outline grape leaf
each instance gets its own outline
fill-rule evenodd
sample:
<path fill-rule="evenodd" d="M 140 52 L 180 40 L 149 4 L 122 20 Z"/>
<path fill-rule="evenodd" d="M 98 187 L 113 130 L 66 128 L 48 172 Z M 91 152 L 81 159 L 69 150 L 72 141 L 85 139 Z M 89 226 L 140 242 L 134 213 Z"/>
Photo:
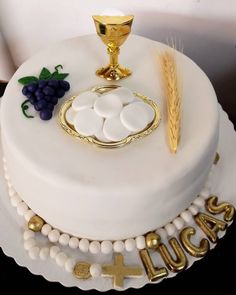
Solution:
<path fill-rule="evenodd" d="M 18 81 L 20 84 L 27 85 L 33 82 L 38 82 L 38 78 L 34 76 L 25 76 L 27 77 L 20 78 Z"/>
<path fill-rule="evenodd" d="M 63 80 L 70 74 L 66 73 L 62 73 L 54 72 L 51 77 L 51 79 L 62 80 Z"/>
<path fill-rule="evenodd" d="M 52 76 L 51 72 L 46 68 L 44 66 L 40 73 L 39 78 L 41 80 L 49 80 L 51 77 Z"/>

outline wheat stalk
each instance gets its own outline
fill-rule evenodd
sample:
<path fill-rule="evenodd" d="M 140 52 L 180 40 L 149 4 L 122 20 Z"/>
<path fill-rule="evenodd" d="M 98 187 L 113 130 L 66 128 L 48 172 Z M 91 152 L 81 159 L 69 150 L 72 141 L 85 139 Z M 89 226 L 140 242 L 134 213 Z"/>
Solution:
<path fill-rule="evenodd" d="M 170 149 L 172 153 L 176 153 L 180 139 L 181 133 L 181 95 L 177 77 L 177 69 L 175 57 L 175 49 L 170 50 L 165 52 L 161 55 L 161 67 L 166 100 L 167 110 L 167 118 L 168 142 Z"/>

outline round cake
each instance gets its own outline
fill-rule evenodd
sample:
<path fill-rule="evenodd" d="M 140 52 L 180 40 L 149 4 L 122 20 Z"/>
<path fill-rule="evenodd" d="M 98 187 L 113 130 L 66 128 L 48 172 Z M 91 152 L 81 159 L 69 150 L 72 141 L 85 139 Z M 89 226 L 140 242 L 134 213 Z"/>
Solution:
<path fill-rule="evenodd" d="M 142 235 L 166 224 L 176 217 L 191 204 L 203 188 L 214 160 L 217 149 L 219 126 L 218 104 L 214 90 L 208 78 L 196 64 L 183 54 L 177 53 L 176 58 L 179 65 L 183 83 L 182 98 L 182 118 L 181 141 L 176 154 L 170 153 L 167 143 L 166 129 L 165 104 L 157 58 L 158 54 L 169 47 L 165 45 L 142 37 L 131 35 L 122 48 L 120 58 L 121 62 L 134 71 L 129 78 L 112 83 L 130 88 L 133 91 L 146 95 L 159 105 L 162 117 L 159 127 L 148 136 L 117 149 L 102 149 L 78 140 L 66 134 L 59 124 L 57 114 L 63 102 L 73 96 L 99 85 L 110 85 L 111 83 L 103 81 L 94 74 L 97 68 L 106 63 L 105 47 L 94 34 L 65 41 L 49 48 L 33 57 L 22 65 L 11 80 L 5 93 L 1 108 L 2 143 L 9 173 L 14 188 L 28 206 L 48 223 L 59 230 L 78 237 L 94 240 L 121 240 Z M 57 106 L 52 119 L 46 122 L 37 117 L 29 120 L 22 115 L 21 105 L 24 100 L 18 79 L 24 76 L 35 75 L 45 66 L 52 68 L 58 64 L 62 64 L 65 72 L 71 73 L 68 78 L 71 88 Z"/>

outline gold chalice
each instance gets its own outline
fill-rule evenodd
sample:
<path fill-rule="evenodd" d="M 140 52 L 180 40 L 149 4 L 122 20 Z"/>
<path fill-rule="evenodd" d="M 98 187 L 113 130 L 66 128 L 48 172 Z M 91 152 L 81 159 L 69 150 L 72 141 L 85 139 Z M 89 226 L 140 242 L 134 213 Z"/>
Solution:
<path fill-rule="evenodd" d="M 119 65 L 118 61 L 118 57 L 120 49 L 119 47 L 124 43 L 131 31 L 131 28 L 134 16 L 130 15 L 126 16 L 97 16 L 93 16 L 95 24 L 97 33 L 107 47 L 108 54 L 110 55 L 110 63 L 108 66 L 98 69 L 96 72 L 97 75 L 108 80 L 119 80 L 128 76 L 132 73 L 128 68 L 125 68 Z"/>

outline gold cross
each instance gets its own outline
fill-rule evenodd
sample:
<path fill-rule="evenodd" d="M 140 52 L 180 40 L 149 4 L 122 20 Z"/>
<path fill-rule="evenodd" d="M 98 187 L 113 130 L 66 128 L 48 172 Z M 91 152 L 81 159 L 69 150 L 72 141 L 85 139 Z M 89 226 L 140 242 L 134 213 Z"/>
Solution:
<path fill-rule="evenodd" d="M 109 277 L 113 277 L 113 282 L 115 287 L 122 288 L 123 288 L 124 278 L 127 277 L 131 277 L 142 276 L 142 271 L 141 267 L 137 266 L 125 266 L 124 264 L 124 260 L 123 255 L 119 254 L 115 255 L 115 260 L 114 265 L 103 265 L 102 268 L 102 275 L 105 276 Z"/>

